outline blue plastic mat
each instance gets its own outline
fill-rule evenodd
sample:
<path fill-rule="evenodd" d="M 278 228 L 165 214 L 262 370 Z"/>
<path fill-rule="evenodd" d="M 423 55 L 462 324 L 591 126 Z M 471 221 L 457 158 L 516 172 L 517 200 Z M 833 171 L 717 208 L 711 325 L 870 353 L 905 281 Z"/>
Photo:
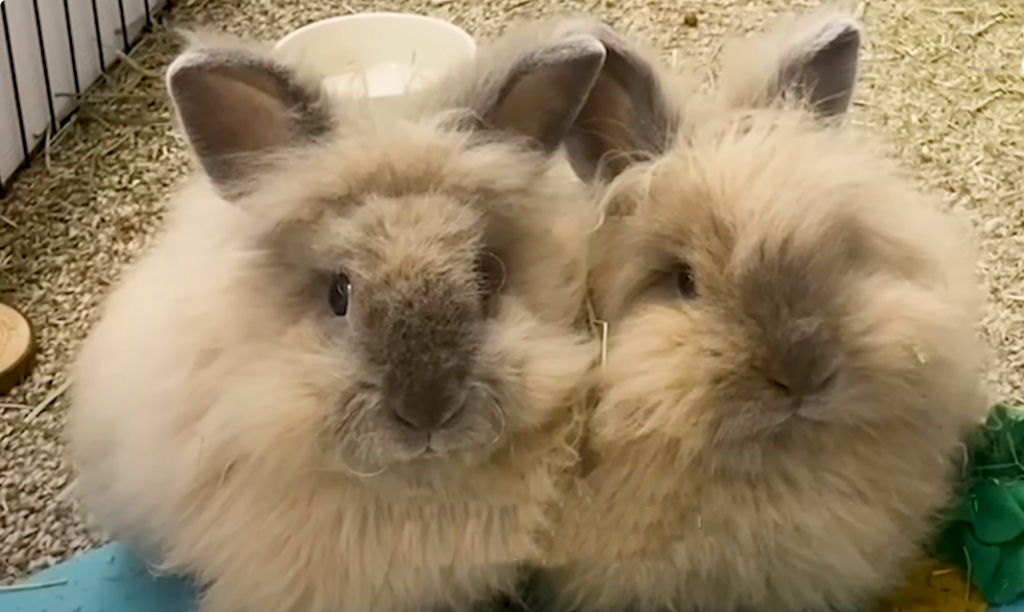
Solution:
<path fill-rule="evenodd" d="M 139 558 L 121 544 L 111 544 L 81 555 L 36 574 L 17 585 L 0 591 L 0 612 L 194 612 L 194 591 L 187 582 L 169 577 L 154 577 Z"/>
<path fill-rule="evenodd" d="M 41 572 L 20 583 L 15 590 L 0 590 L 0 612 L 195 612 L 194 591 L 186 581 L 168 577 L 154 577 L 142 562 L 130 550 L 119 544 L 111 544 L 79 556 Z M 989 612 L 1024 612 L 1024 600 L 1010 605 L 989 608 Z"/>

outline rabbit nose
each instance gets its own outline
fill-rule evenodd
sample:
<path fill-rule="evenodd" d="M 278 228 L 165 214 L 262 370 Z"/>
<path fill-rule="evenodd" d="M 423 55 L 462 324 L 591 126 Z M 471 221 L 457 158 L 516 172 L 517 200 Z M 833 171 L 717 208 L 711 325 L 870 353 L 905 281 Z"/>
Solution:
<path fill-rule="evenodd" d="M 418 431 L 436 431 L 451 424 L 466 406 L 467 394 L 465 390 L 448 385 L 431 384 L 426 388 L 416 390 L 391 403 L 391 410 L 397 419 L 409 427 Z"/>
<path fill-rule="evenodd" d="M 825 369 L 818 372 L 801 372 L 788 376 L 782 375 L 778 372 L 768 375 L 767 379 L 770 385 L 785 396 L 792 399 L 794 406 L 799 406 L 807 397 L 824 391 L 834 383 L 839 373 L 834 369 Z"/>

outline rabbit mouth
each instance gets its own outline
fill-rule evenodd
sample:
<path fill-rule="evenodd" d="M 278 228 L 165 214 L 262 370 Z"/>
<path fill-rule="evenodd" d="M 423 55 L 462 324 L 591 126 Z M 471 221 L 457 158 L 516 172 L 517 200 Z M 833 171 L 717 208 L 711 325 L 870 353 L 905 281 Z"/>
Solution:
<path fill-rule="evenodd" d="M 499 403 L 488 394 L 481 394 L 463 410 L 435 429 L 418 429 L 410 426 L 385 410 L 378 393 L 362 393 L 349 402 L 348 416 L 332 432 L 338 460 L 344 470 L 358 477 L 371 477 L 404 464 L 444 461 L 458 458 L 483 460 L 505 439 L 507 425 L 505 412 Z"/>

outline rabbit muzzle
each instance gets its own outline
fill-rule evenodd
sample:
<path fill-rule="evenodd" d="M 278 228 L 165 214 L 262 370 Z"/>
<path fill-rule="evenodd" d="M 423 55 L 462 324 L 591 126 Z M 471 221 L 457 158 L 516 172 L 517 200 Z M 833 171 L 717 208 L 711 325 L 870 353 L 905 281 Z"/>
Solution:
<path fill-rule="evenodd" d="M 486 322 L 479 298 L 470 285 L 421 269 L 419 274 L 389 279 L 385 290 L 367 292 L 375 296 L 357 304 L 355 311 L 360 327 L 360 346 L 373 365 L 365 386 L 342 406 L 336 435 L 345 465 L 358 474 L 373 473 L 392 465 L 458 455 L 487 456 L 504 432 L 505 418 L 494 383 L 495 375 L 482 356 Z"/>
<path fill-rule="evenodd" d="M 441 368 L 431 368 L 421 372 L 396 372 L 392 374 L 391 379 L 403 378 L 403 382 L 392 384 L 399 387 L 398 392 L 384 396 L 386 409 L 403 425 L 416 431 L 431 432 L 446 428 L 454 423 L 465 407 L 469 393 L 467 387 L 467 377 L 461 368 L 446 372 Z"/>
<path fill-rule="evenodd" d="M 416 431 L 431 432 L 454 425 L 469 400 L 472 373 L 479 348 L 481 324 L 478 305 L 474 300 L 458 298 L 460 286 L 445 290 L 446 284 L 437 282 L 429 292 L 425 290 L 418 294 L 418 303 L 412 308 L 390 310 L 389 320 L 383 321 L 381 327 L 383 343 L 379 347 L 383 369 L 382 406 L 395 418 L 396 424 Z"/>

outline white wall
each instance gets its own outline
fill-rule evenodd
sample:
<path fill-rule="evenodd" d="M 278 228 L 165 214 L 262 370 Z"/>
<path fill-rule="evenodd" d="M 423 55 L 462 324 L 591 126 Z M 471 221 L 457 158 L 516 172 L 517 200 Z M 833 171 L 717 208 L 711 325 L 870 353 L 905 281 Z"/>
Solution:
<path fill-rule="evenodd" d="M 7 30 L 0 22 L 0 184 L 18 168 L 24 157 L 7 46 L 10 42 L 20 97 L 27 146 L 30 151 L 45 139 L 51 120 L 38 31 L 36 25 L 37 14 L 42 33 L 42 46 L 47 64 L 52 105 L 57 125 L 74 110 L 76 92 L 68 30 L 70 25 L 79 90 L 83 91 L 100 77 L 100 60 L 96 24 L 98 20 L 104 63 L 107 68 L 118 61 L 118 51 L 124 51 L 120 12 L 123 8 L 129 43 L 133 43 L 146 25 L 146 5 L 153 16 L 166 0 L 0 0 L 7 19 Z"/>

